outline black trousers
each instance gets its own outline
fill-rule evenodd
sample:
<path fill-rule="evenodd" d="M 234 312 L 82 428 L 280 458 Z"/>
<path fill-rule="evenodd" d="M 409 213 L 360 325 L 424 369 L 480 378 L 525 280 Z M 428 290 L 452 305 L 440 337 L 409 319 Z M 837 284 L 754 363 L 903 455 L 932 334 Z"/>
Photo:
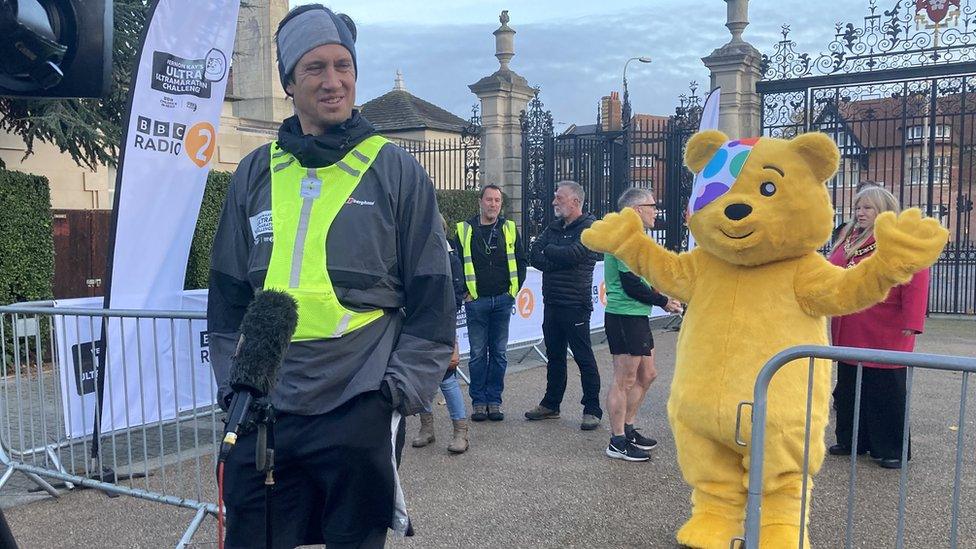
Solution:
<path fill-rule="evenodd" d="M 17 549 L 17 544 L 3 514 L 0 510 L 0 548 L 7 549 Z"/>
<path fill-rule="evenodd" d="M 329 549 L 375 549 L 384 547 L 388 527 L 393 525 L 401 494 L 396 470 L 403 444 L 403 422 L 382 397 L 379 391 L 362 394 L 326 414 L 311 416 L 279 414 L 274 428 L 275 444 L 275 483 L 271 498 L 273 538 L 275 549 L 291 548 L 299 545 L 325 543 Z M 256 434 L 252 432 L 240 438 L 225 464 L 224 496 L 227 513 L 226 548 L 233 549 L 265 546 L 265 498 L 264 475 L 255 469 L 255 448 Z"/>
<path fill-rule="evenodd" d="M 856 365 L 838 363 L 837 383 L 833 392 L 836 421 L 835 432 L 838 444 L 852 448 L 859 452 L 870 452 L 872 456 L 879 459 L 894 458 L 900 459 L 904 437 L 904 427 L 907 368 L 887 369 L 862 367 L 861 404 L 857 445 L 852 447 L 853 427 L 857 369 Z M 908 445 L 908 457 L 911 458 L 910 435 Z"/>
<path fill-rule="evenodd" d="M 591 311 L 583 307 L 552 306 L 547 304 L 544 309 L 543 333 L 548 364 L 546 393 L 540 405 L 559 412 L 567 382 L 567 347 L 571 349 L 579 367 L 583 394 L 581 402 L 584 408 L 582 413 L 602 417 L 599 399 L 600 391 L 600 377 L 590 340 L 590 323 Z"/>

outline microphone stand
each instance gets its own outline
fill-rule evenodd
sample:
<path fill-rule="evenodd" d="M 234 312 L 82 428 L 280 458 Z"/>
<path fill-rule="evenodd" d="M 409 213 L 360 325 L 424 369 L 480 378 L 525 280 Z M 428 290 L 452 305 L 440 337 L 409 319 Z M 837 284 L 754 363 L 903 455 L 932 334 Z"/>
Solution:
<path fill-rule="evenodd" d="M 273 488 L 275 483 L 274 477 L 275 459 L 274 427 L 275 421 L 275 410 L 268 400 L 255 404 L 257 415 L 256 419 L 257 433 L 255 452 L 255 461 L 256 469 L 265 474 L 265 520 L 266 538 L 265 543 L 267 549 L 273 549 L 272 516 L 273 518 L 272 505 Z"/>

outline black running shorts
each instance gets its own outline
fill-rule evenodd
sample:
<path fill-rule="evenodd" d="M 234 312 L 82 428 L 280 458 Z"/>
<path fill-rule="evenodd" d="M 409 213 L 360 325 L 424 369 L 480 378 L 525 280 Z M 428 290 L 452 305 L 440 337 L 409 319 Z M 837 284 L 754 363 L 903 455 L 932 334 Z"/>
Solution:
<path fill-rule="evenodd" d="M 275 426 L 275 468 L 272 504 L 274 548 L 325 543 L 330 546 L 357 543 L 381 533 L 380 540 L 385 540 L 386 528 L 408 527 L 396 470 L 403 441 L 402 419 L 382 397 L 379 391 L 362 394 L 326 414 L 311 416 L 279 414 Z M 255 432 L 241 437 L 225 464 L 224 497 L 227 512 L 226 548 L 265 547 L 265 498 L 264 475 L 255 469 Z"/>
<path fill-rule="evenodd" d="M 650 318 L 645 316 L 622 315 L 605 312 L 605 330 L 611 354 L 616 355 L 650 356 L 654 345 L 650 327 Z"/>

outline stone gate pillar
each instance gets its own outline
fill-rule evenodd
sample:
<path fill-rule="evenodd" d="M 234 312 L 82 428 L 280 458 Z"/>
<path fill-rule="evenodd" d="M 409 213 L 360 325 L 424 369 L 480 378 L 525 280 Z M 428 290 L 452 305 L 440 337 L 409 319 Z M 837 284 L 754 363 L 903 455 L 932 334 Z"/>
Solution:
<path fill-rule="evenodd" d="M 288 11 L 288 0 L 250 0 L 249 6 L 241 8 L 238 23 L 233 66 L 233 93 L 237 99 L 233 104 L 233 114 L 238 117 L 279 123 L 294 113 L 291 101 L 282 88 L 277 69 L 277 55 L 274 34 L 279 22 Z"/>
<path fill-rule="evenodd" d="M 482 184 L 496 184 L 503 189 L 509 202 L 510 218 L 520 224 L 522 207 L 521 138 L 519 115 L 534 95 L 534 89 L 529 86 L 526 79 L 510 69 L 509 63 L 514 55 L 514 36 L 516 31 L 508 26 L 509 18 L 507 9 L 499 17 L 501 25 L 494 33 L 496 44 L 496 56 L 500 65 L 498 70 L 468 87 L 481 101 L 482 133 L 480 156 L 480 180 Z"/>
<path fill-rule="evenodd" d="M 731 137 L 745 137 L 758 136 L 761 130 L 760 111 L 761 99 L 756 90 L 756 84 L 762 76 L 760 71 L 761 55 L 757 49 L 742 39 L 742 33 L 749 23 L 747 13 L 749 0 L 725 0 L 727 4 L 727 27 L 732 35 L 730 42 L 715 50 L 702 60 L 711 73 L 711 89 L 721 87 L 719 128 Z"/>

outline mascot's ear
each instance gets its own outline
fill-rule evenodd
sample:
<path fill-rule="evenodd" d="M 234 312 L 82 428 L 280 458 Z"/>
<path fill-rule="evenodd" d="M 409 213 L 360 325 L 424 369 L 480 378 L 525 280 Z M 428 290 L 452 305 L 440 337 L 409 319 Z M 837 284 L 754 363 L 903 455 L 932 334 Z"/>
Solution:
<path fill-rule="evenodd" d="M 685 149 L 684 160 L 685 165 L 694 173 L 701 172 L 714 155 L 729 139 L 725 134 L 717 130 L 706 130 L 694 134 L 689 140 Z"/>
<path fill-rule="evenodd" d="M 790 147 L 804 159 L 818 182 L 825 182 L 835 174 L 839 166 L 839 150 L 833 140 L 826 134 L 818 132 L 811 132 L 800 135 L 790 141 Z"/>

